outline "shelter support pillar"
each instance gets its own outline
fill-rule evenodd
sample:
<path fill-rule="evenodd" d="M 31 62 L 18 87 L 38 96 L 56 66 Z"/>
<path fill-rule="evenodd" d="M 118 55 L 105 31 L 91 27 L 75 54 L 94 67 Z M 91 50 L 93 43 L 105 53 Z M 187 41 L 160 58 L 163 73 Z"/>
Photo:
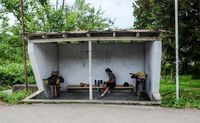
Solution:
<path fill-rule="evenodd" d="M 92 100 L 93 99 L 92 90 L 92 42 L 90 41 L 88 42 L 89 50 L 88 49 L 89 57 L 89 99 Z"/>
<path fill-rule="evenodd" d="M 148 78 L 146 84 L 146 91 L 151 100 L 156 101 L 160 101 L 161 99 L 160 92 L 159 94 L 160 86 L 161 68 L 161 64 L 162 46 L 161 41 L 152 41 L 154 42 L 150 42 L 146 43 L 145 50 L 145 73 L 149 74 L 148 75 Z"/>
<path fill-rule="evenodd" d="M 159 92 L 160 88 L 160 84 L 161 70 L 161 60 L 162 50 L 162 46 L 161 41 L 154 41 L 152 45 L 152 56 L 151 63 L 152 71 L 152 75 L 151 82 L 152 82 L 151 86 L 152 96 L 152 100 L 156 101 L 160 101 L 161 99 L 160 93 Z"/>

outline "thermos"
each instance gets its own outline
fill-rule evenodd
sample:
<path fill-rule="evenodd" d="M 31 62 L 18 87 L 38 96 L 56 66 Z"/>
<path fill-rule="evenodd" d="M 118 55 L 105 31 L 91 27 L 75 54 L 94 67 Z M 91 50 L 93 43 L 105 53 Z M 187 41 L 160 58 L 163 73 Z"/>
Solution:
<path fill-rule="evenodd" d="M 103 81 L 104 80 L 94 80 L 94 85 L 97 86 L 102 86 L 104 84 Z"/>
<path fill-rule="evenodd" d="M 100 80 L 100 85 L 103 85 L 103 80 Z"/>
<path fill-rule="evenodd" d="M 97 83 L 97 80 L 94 80 L 94 84 L 96 87 Z"/>

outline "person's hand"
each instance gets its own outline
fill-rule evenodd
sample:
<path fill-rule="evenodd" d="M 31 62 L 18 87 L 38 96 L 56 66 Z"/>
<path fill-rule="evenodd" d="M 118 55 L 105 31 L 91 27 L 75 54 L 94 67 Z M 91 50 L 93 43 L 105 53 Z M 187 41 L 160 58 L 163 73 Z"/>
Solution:
<path fill-rule="evenodd" d="M 48 84 L 48 80 L 44 80 L 45 84 Z"/>
<path fill-rule="evenodd" d="M 60 80 L 58 78 L 56 81 L 56 84 L 59 84 L 60 82 Z"/>

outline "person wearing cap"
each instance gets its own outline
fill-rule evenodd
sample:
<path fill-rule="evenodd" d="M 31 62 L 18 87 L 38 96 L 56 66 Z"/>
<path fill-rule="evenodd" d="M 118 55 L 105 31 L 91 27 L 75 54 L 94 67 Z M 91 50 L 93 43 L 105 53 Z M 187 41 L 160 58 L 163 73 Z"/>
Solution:
<path fill-rule="evenodd" d="M 105 71 L 109 78 L 109 80 L 104 82 L 103 87 L 105 90 L 100 96 L 100 98 L 104 97 L 105 94 L 110 93 L 110 89 L 113 89 L 116 85 L 115 76 L 110 68 L 106 68 Z"/>

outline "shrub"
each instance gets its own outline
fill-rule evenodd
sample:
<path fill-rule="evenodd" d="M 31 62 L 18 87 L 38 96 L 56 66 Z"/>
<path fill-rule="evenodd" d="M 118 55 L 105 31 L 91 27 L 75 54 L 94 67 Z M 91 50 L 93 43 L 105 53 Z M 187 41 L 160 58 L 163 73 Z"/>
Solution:
<path fill-rule="evenodd" d="M 200 79 L 200 75 L 199 77 L 200 73 L 200 63 L 196 63 L 192 68 L 192 75 L 193 79 Z"/>
<path fill-rule="evenodd" d="M 31 94 L 31 92 L 21 91 L 11 94 L 6 94 L 1 92 L 0 95 L 0 101 L 10 104 L 18 104 L 22 102 L 20 101 L 26 97 Z"/>
<path fill-rule="evenodd" d="M 9 86 L 7 85 L 11 86 L 17 84 L 23 84 L 24 82 L 24 68 L 23 64 L 13 63 L 9 63 L 11 64 L 5 65 L 0 66 L 0 85 L 3 86 Z M 31 84 L 35 83 L 35 80 L 32 72 L 31 65 L 29 64 L 27 64 L 28 70 L 28 82 Z"/>
<path fill-rule="evenodd" d="M 9 87 L 11 86 L 0 86 L 0 91 L 6 90 L 11 88 Z"/>
<path fill-rule="evenodd" d="M 176 92 L 175 94 L 176 87 L 176 83 L 172 83 L 170 80 L 170 76 L 163 76 L 161 81 L 160 92 L 162 96 L 162 99 L 161 106 L 166 107 L 183 108 L 196 108 L 200 109 L 200 94 L 199 96 L 200 90 L 199 91 L 200 85 L 200 81 L 199 79 L 195 79 L 191 78 L 194 76 L 190 75 L 181 75 L 180 77 L 180 81 L 179 85 L 180 89 L 180 98 L 178 102 L 176 100 Z"/>

